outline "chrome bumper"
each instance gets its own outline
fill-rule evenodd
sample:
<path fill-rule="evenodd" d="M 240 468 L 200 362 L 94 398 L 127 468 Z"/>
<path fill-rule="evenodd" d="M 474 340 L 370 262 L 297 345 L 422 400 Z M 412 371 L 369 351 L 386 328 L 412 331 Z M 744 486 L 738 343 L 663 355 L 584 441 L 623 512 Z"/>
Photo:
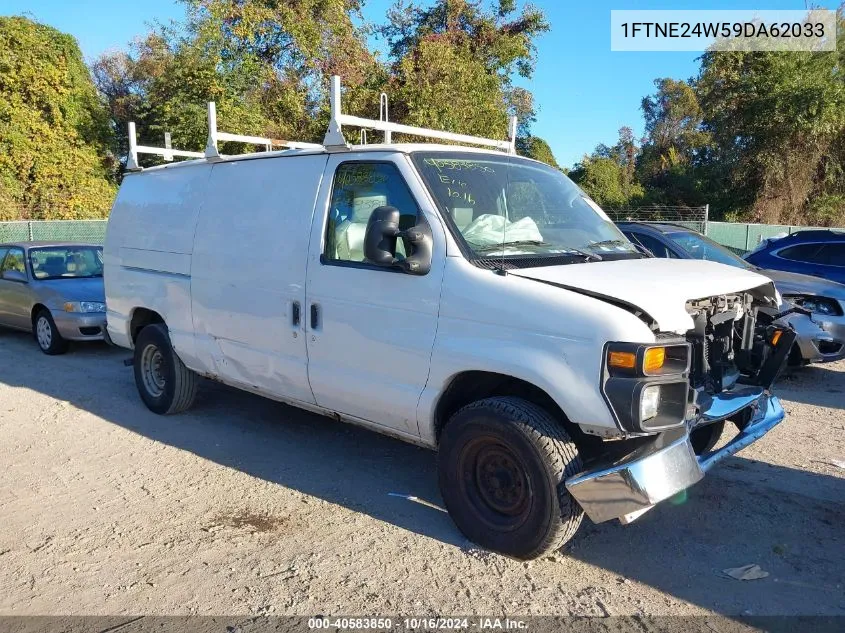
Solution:
<path fill-rule="evenodd" d="M 750 406 L 757 408 L 749 424 L 726 445 L 708 454 L 696 457 L 686 431 L 681 436 L 665 433 L 619 463 L 581 474 L 566 480 L 565 485 L 593 522 L 598 523 L 617 518 L 628 524 L 658 503 L 684 490 L 699 481 L 714 464 L 753 443 L 784 419 L 784 411 L 778 399 L 765 393 L 760 388 L 744 389 L 739 393 L 728 393 L 715 397 L 705 414 L 711 420 L 723 419 Z"/>

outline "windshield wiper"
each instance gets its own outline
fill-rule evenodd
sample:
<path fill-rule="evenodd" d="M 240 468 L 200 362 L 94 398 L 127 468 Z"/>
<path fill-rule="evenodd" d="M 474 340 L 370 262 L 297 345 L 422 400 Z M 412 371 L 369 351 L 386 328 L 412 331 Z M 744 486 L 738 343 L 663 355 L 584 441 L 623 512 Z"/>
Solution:
<path fill-rule="evenodd" d="M 477 253 L 484 253 L 502 249 L 508 246 L 533 245 L 536 246 L 555 246 L 549 243 L 538 240 L 523 240 L 497 244 L 474 248 Z M 561 252 L 544 253 L 547 255 L 579 255 L 589 261 L 603 261 L 603 256 L 580 249 L 566 246 L 568 247 L 560 247 Z"/>
<path fill-rule="evenodd" d="M 626 240 L 616 239 L 608 239 L 600 241 L 596 242 L 593 242 L 587 245 L 588 248 L 599 246 L 628 245 L 630 242 Z"/>
<path fill-rule="evenodd" d="M 511 246 L 524 246 L 528 245 L 537 246 L 551 246 L 551 244 L 540 240 L 521 240 L 517 241 L 505 242 L 477 247 L 470 245 L 477 252 L 487 252 L 495 250 L 499 250 Z"/>
<path fill-rule="evenodd" d="M 593 253 L 579 249 L 573 248 L 569 248 L 569 250 L 580 255 L 584 257 L 589 261 L 603 261 L 603 257 L 595 253 Z"/>

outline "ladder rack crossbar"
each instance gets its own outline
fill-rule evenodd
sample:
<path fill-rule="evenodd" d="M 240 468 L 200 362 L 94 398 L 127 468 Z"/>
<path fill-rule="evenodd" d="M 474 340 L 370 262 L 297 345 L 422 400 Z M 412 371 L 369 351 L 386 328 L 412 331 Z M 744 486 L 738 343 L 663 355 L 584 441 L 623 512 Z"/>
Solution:
<path fill-rule="evenodd" d="M 287 147 L 293 149 L 323 149 L 322 144 L 292 141 L 287 140 L 236 134 L 218 131 L 217 130 L 216 135 L 218 141 L 226 141 L 247 143 L 259 145 L 263 145 L 267 147 Z"/>
<path fill-rule="evenodd" d="M 136 145 L 134 150 L 138 153 L 160 155 L 165 157 L 170 156 L 197 158 L 203 158 L 204 156 L 203 152 L 198 152 L 179 150 L 140 145 Z"/>
<path fill-rule="evenodd" d="M 338 122 L 343 125 L 368 128 L 385 132 L 390 132 L 441 139 L 456 142 L 492 147 L 503 150 L 509 151 L 511 147 L 511 142 L 506 140 L 498 140 L 448 132 L 440 130 L 417 127 L 381 120 L 373 120 L 345 114 L 341 114 L 338 118 Z"/>

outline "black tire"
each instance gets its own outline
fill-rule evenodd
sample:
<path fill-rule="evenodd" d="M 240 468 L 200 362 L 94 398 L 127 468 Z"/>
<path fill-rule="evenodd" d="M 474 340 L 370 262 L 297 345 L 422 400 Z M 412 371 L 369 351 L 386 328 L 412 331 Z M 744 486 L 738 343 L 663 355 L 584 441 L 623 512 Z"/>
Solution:
<path fill-rule="evenodd" d="M 162 324 L 153 324 L 143 328 L 137 337 L 134 354 L 134 376 L 139 395 L 149 409 L 158 414 L 165 415 L 178 413 L 187 410 L 194 402 L 198 388 L 199 376 L 185 366 L 172 347 L 166 326 Z"/>
<path fill-rule="evenodd" d="M 517 397 L 492 397 L 466 406 L 453 415 L 443 431 L 438 454 L 438 473 L 440 490 L 447 509 L 459 529 L 471 540 L 488 549 L 520 559 L 530 559 L 558 549 L 576 534 L 584 512 L 565 487 L 565 480 L 581 471 L 582 465 L 577 448 L 559 422 L 541 407 Z"/>
<path fill-rule="evenodd" d="M 709 452 L 716 446 L 724 430 L 725 422 L 721 421 L 697 428 L 690 435 L 690 440 L 694 451 L 696 455 L 700 456 Z"/>
<path fill-rule="evenodd" d="M 44 308 L 37 313 L 33 322 L 33 334 L 36 342 L 42 352 L 48 355 L 57 355 L 64 354 L 68 349 L 68 342 L 60 335 L 50 311 Z"/>

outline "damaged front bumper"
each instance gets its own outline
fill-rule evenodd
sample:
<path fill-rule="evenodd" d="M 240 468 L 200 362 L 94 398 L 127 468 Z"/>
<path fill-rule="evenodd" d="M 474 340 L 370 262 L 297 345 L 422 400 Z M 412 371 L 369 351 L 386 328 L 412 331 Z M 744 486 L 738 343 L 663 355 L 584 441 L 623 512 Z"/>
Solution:
<path fill-rule="evenodd" d="M 750 416 L 737 435 L 723 447 L 701 456 L 695 456 L 687 429 L 662 433 L 624 458 L 612 464 L 593 469 L 566 480 L 566 487 L 593 522 L 598 523 L 617 518 L 628 524 L 658 503 L 684 490 L 699 481 L 714 464 L 744 448 L 758 439 L 783 420 L 785 415 L 779 400 L 760 387 L 744 386 L 715 396 L 701 415 L 708 423 L 733 418 L 750 407 Z"/>

